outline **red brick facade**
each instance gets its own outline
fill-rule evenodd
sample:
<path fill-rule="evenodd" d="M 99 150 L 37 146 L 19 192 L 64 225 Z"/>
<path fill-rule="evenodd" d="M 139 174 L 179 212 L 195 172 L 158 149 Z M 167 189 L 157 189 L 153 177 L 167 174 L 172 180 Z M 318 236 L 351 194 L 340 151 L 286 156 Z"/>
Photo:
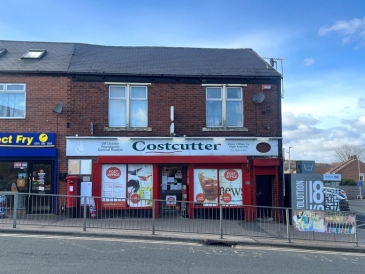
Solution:
<path fill-rule="evenodd" d="M 175 113 L 175 132 L 180 135 L 199 137 L 270 137 L 281 136 L 280 96 L 275 85 L 269 90 L 262 91 L 261 84 L 250 84 L 242 87 L 243 93 L 244 126 L 246 131 L 223 130 L 203 131 L 206 125 L 206 112 L 205 105 L 206 87 L 200 84 L 168 83 L 151 83 L 148 87 L 148 126 L 153 130 L 149 131 L 115 131 L 105 130 L 108 125 L 108 84 L 101 82 L 92 82 L 74 81 L 70 76 L 38 76 L 16 75 L 12 76 L 0 76 L 0 83 L 26 83 L 26 119 L 0 119 L 1 132 L 54 132 L 57 136 L 56 146 L 59 153 L 59 173 L 67 173 L 66 136 L 91 136 L 89 124 L 93 123 L 94 127 L 93 136 L 144 137 L 170 137 L 170 107 L 174 105 Z M 259 92 L 264 92 L 265 100 L 260 104 L 253 103 L 252 97 Z M 53 107 L 59 103 L 63 103 L 62 113 L 58 114 L 53 113 Z M 65 194 L 65 184 L 58 182 L 58 194 Z M 278 198 L 275 194 L 275 204 Z M 96 157 L 92 157 L 95 162 Z"/>

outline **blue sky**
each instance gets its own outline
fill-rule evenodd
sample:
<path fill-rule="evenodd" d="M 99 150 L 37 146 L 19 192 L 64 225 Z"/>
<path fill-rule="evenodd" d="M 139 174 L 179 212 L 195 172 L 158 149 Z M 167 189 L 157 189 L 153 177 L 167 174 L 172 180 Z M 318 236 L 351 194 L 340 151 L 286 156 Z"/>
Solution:
<path fill-rule="evenodd" d="M 1 5 L 0 28 L 0 40 L 7 40 L 73 42 L 121 46 L 159 46 L 235 48 L 251 48 L 263 57 L 283 58 L 284 94 L 282 101 L 284 146 L 287 152 L 290 145 L 292 160 L 312 160 L 330 163 L 335 162 L 334 151 L 344 144 L 365 147 L 365 0 L 359 0 L 299 0 L 295 1 L 289 0 L 221 0 L 150 1 L 136 0 L 61 0 L 14 0 L 10 1 L 0 0 Z M 283 71 L 278 61 L 278 71 Z"/>

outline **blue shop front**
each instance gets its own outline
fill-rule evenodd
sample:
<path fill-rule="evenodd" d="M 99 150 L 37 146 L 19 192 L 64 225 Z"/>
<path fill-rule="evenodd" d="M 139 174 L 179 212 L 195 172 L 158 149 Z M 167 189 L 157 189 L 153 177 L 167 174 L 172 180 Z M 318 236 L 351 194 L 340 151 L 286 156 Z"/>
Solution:
<path fill-rule="evenodd" d="M 58 149 L 55 147 L 56 133 L 21 133 L 7 132 L 5 133 L 0 133 L 0 191 L 16 191 L 20 194 L 18 202 L 18 209 L 22 209 L 27 214 L 39 214 L 56 213 L 56 197 L 44 194 L 57 194 Z"/>

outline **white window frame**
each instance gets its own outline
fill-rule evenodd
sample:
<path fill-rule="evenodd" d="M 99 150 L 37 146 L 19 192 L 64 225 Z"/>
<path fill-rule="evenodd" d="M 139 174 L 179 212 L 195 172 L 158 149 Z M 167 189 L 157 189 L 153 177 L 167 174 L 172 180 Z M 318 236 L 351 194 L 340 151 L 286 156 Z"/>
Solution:
<path fill-rule="evenodd" d="M 26 84 L 18 83 L 0 83 L 0 95 L 3 94 L 24 94 L 24 115 L 20 117 L 21 116 L 14 117 L 10 117 L 12 116 L 6 117 L 0 116 L 0 119 L 25 119 L 26 115 Z M 11 87 L 12 86 L 17 86 L 22 87 L 16 90 L 12 90 Z"/>
<path fill-rule="evenodd" d="M 147 84 L 126 84 L 106 83 L 109 84 L 108 99 L 108 126 L 111 128 L 147 128 L 148 126 L 148 89 Z M 110 100 L 125 100 L 126 102 L 126 107 L 125 111 L 126 111 L 125 115 L 126 119 L 126 125 L 124 126 L 115 126 L 110 125 L 111 118 L 110 107 Z M 146 125 L 142 126 L 135 126 L 131 125 L 131 101 L 142 101 L 140 100 L 146 101 Z M 124 87 L 125 89 L 125 97 L 117 98 L 111 98 L 110 93 L 111 87 Z M 134 87 L 141 87 L 146 89 L 146 97 L 144 98 L 132 98 L 131 95 L 131 89 Z"/>
<path fill-rule="evenodd" d="M 221 128 L 225 129 L 230 128 L 228 129 L 242 128 L 244 125 L 243 118 L 244 120 L 243 111 L 244 111 L 243 106 L 243 90 L 242 86 L 247 86 L 245 85 L 206 85 L 206 127 L 209 128 Z M 242 106 L 242 111 L 241 115 L 242 125 L 234 126 L 227 126 L 227 102 L 231 102 L 229 101 L 237 101 L 241 102 Z M 218 125 L 218 126 L 213 125 L 213 126 L 208 124 L 208 115 L 207 111 L 208 101 L 218 101 L 222 102 L 222 125 Z M 230 88 L 240 88 L 241 92 L 241 98 L 239 99 L 228 99 L 227 96 L 227 89 L 229 89 Z M 211 99 L 213 98 L 208 99 L 208 89 L 211 88 L 220 88 L 221 90 L 221 98 L 219 99 Z"/>

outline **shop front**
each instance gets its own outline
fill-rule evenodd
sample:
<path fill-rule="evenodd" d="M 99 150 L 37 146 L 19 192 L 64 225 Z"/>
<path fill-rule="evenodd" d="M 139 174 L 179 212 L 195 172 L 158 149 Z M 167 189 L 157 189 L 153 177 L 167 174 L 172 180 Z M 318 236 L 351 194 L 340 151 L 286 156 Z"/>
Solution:
<path fill-rule="evenodd" d="M 12 191 L 20 193 L 17 207 L 20 213 L 26 214 L 55 213 L 55 197 L 43 194 L 53 194 L 57 193 L 57 169 L 58 171 L 57 160 L 58 154 L 55 145 L 55 133 L 0 133 L 0 191 Z"/>
<path fill-rule="evenodd" d="M 66 155 L 74 157 L 97 157 L 97 161 L 93 164 L 92 177 L 92 193 L 94 197 L 102 197 L 95 200 L 98 211 L 108 210 L 141 209 L 152 210 L 152 200 L 155 200 L 155 217 L 162 217 L 175 216 L 178 212 L 183 217 L 194 218 L 206 213 L 206 209 L 219 208 L 220 202 L 225 209 L 242 207 L 244 205 L 253 205 L 252 193 L 255 189 L 252 183 L 252 171 L 249 157 L 258 155 L 269 156 L 278 156 L 277 140 L 266 141 L 271 149 L 264 153 L 257 151 L 258 143 L 257 139 L 201 138 L 119 138 L 66 137 Z M 277 176 L 276 170 L 272 175 Z"/>

